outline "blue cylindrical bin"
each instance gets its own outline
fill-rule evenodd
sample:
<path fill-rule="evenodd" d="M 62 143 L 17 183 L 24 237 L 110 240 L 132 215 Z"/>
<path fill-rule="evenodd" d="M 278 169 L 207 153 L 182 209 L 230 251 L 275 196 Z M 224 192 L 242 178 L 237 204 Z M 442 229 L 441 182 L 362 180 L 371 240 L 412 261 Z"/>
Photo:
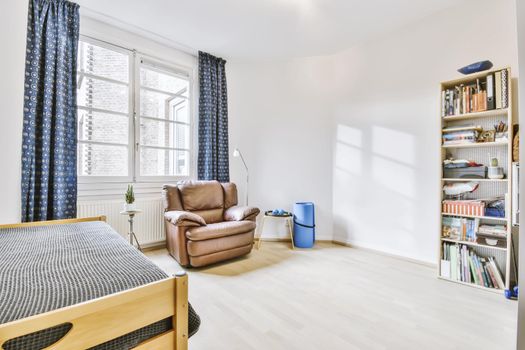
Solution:
<path fill-rule="evenodd" d="M 294 204 L 293 210 L 294 214 L 294 234 L 293 232 L 295 246 L 301 248 L 313 248 L 315 241 L 315 214 L 314 203 L 310 202 L 299 202 Z"/>

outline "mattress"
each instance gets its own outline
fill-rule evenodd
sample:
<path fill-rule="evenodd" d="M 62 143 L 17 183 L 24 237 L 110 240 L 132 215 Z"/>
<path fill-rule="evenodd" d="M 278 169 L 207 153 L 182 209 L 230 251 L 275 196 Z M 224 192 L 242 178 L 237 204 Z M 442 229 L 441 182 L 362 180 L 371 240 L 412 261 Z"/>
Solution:
<path fill-rule="evenodd" d="M 33 227 L 0 229 L 0 323 L 5 323 L 112 294 L 166 278 L 169 276 L 135 248 L 131 246 L 106 223 L 98 221 L 58 225 Z M 12 339 L 3 344 L 5 350 L 41 349 L 54 343 L 68 332 L 71 326 L 64 324 Z M 171 329 L 171 317 L 92 348 L 99 350 L 129 349 L 148 339 Z M 189 313 L 189 333 L 191 337 L 198 329 L 201 321 L 190 304 Z"/>

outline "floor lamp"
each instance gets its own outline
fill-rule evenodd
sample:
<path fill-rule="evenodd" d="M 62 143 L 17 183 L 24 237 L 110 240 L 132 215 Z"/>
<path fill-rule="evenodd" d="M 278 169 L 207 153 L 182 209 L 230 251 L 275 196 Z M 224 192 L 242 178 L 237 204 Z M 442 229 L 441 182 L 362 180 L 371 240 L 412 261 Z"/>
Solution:
<path fill-rule="evenodd" d="M 238 148 L 235 148 L 233 154 L 234 157 L 240 157 L 244 165 L 246 172 L 246 191 L 245 189 L 246 195 L 246 206 L 248 206 L 248 195 L 249 177 L 249 171 L 245 161 L 241 153 Z"/>

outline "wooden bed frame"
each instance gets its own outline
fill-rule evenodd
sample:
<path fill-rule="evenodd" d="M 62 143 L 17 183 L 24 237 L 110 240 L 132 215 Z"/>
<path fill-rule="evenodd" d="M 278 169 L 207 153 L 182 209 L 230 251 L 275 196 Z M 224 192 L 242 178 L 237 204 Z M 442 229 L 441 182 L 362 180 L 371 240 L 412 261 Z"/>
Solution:
<path fill-rule="evenodd" d="M 7 340 L 65 323 L 73 324 L 71 330 L 61 339 L 45 349 L 47 350 L 86 349 L 116 338 L 166 318 L 172 317 L 173 329 L 140 343 L 135 349 L 146 350 L 188 350 L 188 279 L 186 273 L 183 271 L 172 277 L 138 287 L 66 307 L 0 325 L 0 349 Z M 107 221 L 105 216 L 96 217 L 2 225 L 0 228 L 14 228 L 64 224 L 93 221 Z"/>

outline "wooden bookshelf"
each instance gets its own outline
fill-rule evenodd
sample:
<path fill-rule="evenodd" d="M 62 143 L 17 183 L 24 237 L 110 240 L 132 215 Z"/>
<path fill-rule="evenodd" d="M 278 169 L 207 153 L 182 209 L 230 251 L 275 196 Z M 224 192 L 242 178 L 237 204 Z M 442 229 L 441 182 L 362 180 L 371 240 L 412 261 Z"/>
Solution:
<path fill-rule="evenodd" d="M 479 219 L 487 220 L 502 221 L 507 221 L 510 220 L 506 217 L 501 217 L 481 216 L 470 215 L 460 214 L 456 214 L 446 213 L 442 213 L 442 216 L 449 216 L 466 218 Z"/>
<path fill-rule="evenodd" d="M 445 242 L 455 243 L 474 247 L 480 247 L 489 249 L 504 250 L 506 251 L 508 249 L 505 247 L 492 246 L 476 243 L 478 242 L 466 241 L 458 240 L 442 237 L 441 240 Z"/>
<path fill-rule="evenodd" d="M 468 178 L 442 178 L 442 181 L 445 182 L 507 182 L 508 180 L 507 178 L 499 179 L 490 179 L 484 178 L 486 179 Z"/>
<path fill-rule="evenodd" d="M 500 68 L 489 70 L 461 76 L 459 78 L 451 80 L 441 82 L 441 85 L 442 89 L 445 88 L 450 88 L 464 83 L 467 82 L 475 81 L 477 79 L 485 78 L 487 75 L 505 69 L 509 70 L 509 74 L 510 72 L 510 67 L 504 67 Z M 509 103 L 509 107 L 513 105 Z"/>
<path fill-rule="evenodd" d="M 479 142 L 475 143 L 471 143 L 446 145 L 442 145 L 442 148 L 471 148 L 490 147 L 494 147 L 494 146 L 498 147 L 509 146 L 510 142 Z"/>
<path fill-rule="evenodd" d="M 441 162 L 440 166 L 443 170 L 443 161 L 449 156 L 458 159 L 468 159 L 489 166 L 491 157 L 498 157 L 499 165 L 504 168 L 505 178 L 501 179 L 478 179 L 444 178 L 442 169 L 440 179 L 441 190 L 445 183 L 474 181 L 480 183 L 479 188 L 472 195 L 471 199 L 486 199 L 487 197 L 500 196 L 505 198 L 505 217 L 499 217 L 479 216 L 444 213 L 442 203 L 445 198 L 442 189 L 440 200 L 440 212 L 438 278 L 448 281 L 492 292 L 503 293 L 503 289 L 489 288 L 475 284 L 443 277 L 441 271 L 441 260 L 443 256 L 443 242 L 467 246 L 481 256 L 493 256 L 502 274 L 506 290 L 511 287 L 511 265 L 512 229 L 511 214 L 512 172 L 513 109 L 512 95 L 511 72 L 510 68 L 502 68 L 469 75 L 457 79 L 441 82 L 440 87 L 440 97 L 443 97 L 442 92 L 458 86 L 468 86 L 478 79 L 485 82 L 488 75 L 506 69 L 508 73 L 507 86 L 508 106 L 504 108 L 444 116 L 442 110 L 443 104 L 440 104 L 439 117 L 441 121 L 440 139 L 441 153 Z M 495 247 L 468 241 L 463 241 L 442 237 L 442 217 L 455 217 L 477 219 L 482 223 L 506 224 L 507 228 L 507 247 Z M 444 128 L 461 127 L 467 124 L 474 126 L 480 125 L 484 130 L 494 130 L 494 124 L 500 121 L 506 122 L 508 129 L 508 141 L 470 143 L 450 145 L 443 145 L 442 137 Z"/>
<path fill-rule="evenodd" d="M 506 109 L 497 109 L 479 112 L 474 112 L 456 115 L 443 117 L 443 120 L 448 122 L 453 121 L 459 121 L 473 119 L 492 117 L 502 115 L 507 115 L 509 112 L 509 108 L 504 108 Z"/>
<path fill-rule="evenodd" d="M 472 283 L 465 282 L 461 281 L 458 281 L 447 278 L 440 276 L 437 277 L 440 279 L 446 281 L 463 285 L 471 287 L 480 289 L 482 290 L 500 294 L 504 294 L 504 290 L 501 289 L 491 288 L 486 287 Z"/>

